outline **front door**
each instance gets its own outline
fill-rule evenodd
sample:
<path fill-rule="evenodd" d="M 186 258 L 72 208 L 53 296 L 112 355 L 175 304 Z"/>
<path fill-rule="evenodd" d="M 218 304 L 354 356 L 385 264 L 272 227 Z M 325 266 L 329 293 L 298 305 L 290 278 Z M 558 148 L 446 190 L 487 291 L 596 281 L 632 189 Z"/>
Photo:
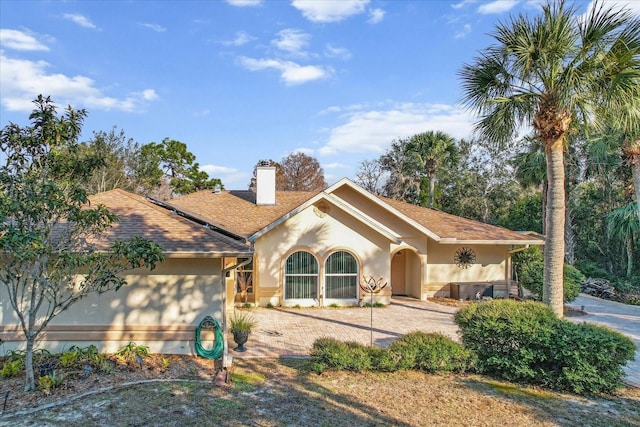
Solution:
<path fill-rule="evenodd" d="M 395 253 L 392 258 L 391 263 L 391 281 L 392 295 L 406 295 L 406 250 L 402 250 Z"/>

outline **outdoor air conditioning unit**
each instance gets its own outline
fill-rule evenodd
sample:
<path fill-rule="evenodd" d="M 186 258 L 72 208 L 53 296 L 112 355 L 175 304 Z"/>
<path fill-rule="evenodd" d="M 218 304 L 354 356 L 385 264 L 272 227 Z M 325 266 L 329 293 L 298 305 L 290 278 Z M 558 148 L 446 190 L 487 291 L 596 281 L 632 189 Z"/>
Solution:
<path fill-rule="evenodd" d="M 468 283 L 461 282 L 457 283 L 450 283 L 450 296 L 452 299 L 463 300 L 477 300 L 478 293 L 480 297 L 494 297 L 494 286 L 490 283 Z"/>

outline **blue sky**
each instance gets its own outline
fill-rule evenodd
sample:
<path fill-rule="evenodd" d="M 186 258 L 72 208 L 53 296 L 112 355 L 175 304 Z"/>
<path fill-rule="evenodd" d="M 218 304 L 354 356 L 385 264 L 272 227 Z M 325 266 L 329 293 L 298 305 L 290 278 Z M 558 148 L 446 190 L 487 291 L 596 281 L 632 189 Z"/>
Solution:
<path fill-rule="evenodd" d="M 429 130 L 442 130 L 459 139 L 470 135 L 474 117 L 459 106 L 461 91 L 457 72 L 492 41 L 488 35 L 497 23 L 516 13 L 536 14 L 541 0 L 458 1 L 356 0 L 115 1 L 25 1 L 1 0 L 0 5 L 0 123 L 26 124 L 32 101 L 39 93 L 50 95 L 59 104 L 88 109 L 82 140 L 90 138 L 93 131 L 107 131 L 116 126 L 139 143 L 160 142 L 165 136 L 186 143 L 204 170 L 221 179 L 227 189 L 246 189 L 254 166 L 261 158 L 278 160 L 292 152 L 301 151 L 318 158 L 329 184 L 343 177 L 353 178 L 361 161 L 379 157 L 394 139 Z M 640 15 L 640 0 L 610 1 L 628 6 Z M 577 1 L 582 11 L 589 7 L 589 1 Z"/>

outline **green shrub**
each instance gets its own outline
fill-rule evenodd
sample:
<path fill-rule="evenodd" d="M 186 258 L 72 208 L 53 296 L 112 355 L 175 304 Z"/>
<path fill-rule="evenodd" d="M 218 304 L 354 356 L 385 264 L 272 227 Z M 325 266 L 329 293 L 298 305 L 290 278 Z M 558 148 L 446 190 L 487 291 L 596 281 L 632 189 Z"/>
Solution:
<path fill-rule="evenodd" d="M 553 389 L 569 391 L 580 394 L 589 393 L 611 393 L 623 385 L 624 372 L 622 368 L 629 360 L 633 360 L 636 346 L 631 339 L 618 332 L 605 327 L 586 323 L 576 324 L 563 320 L 558 326 L 549 359 L 549 370 L 545 386 Z"/>
<path fill-rule="evenodd" d="M 138 345 L 134 342 L 130 342 L 123 346 L 114 353 L 116 357 L 121 361 L 125 363 L 133 363 L 137 362 L 138 357 L 142 358 L 146 358 L 150 356 L 149 346 L 145 345 Z"/>
<path fill-rule="evenodd" d="M 609 273 L 600 265 L 592 261 L 586 260 L 581 261 L 577 261 L 576 266 L 586 277 L 603 278 L 609 278 Z"/>
<path fill-rule="evenodd" d="M 0 369 L 0 377 L 4 378 L 8 378 L 13 377 L 19 374 L 22 369 L 24 365 L 23 361 L 19 359 L 15 360 L 8 360 L 4 362 L 2 369 Z"/>
<path fill-rule="evenodd" d="M 480 372 L 496 376 L 512 381 L 534 382 L 545 365 L 546 351 L 550 346 L 555 327 L 559 320 L 548 306 L 533 301 L 519 302 L 508 300 L 497 300 L 479 304 L 473 304 L 463 307 L 455 316 L 455 320 L 461 329 L 463 345 L 478 356 L 477 367 Z"/>
<path fill-rule="evenodd" d="M 514 263 L 518 279 L 523 287 L 539 297 L 542 297 L 544 277 L 544 261 L 542 251 L 537 247 L 532 247 L 525 251 L 514 254 Z M 565 263 L 563 272 L 564 280 L 564 302 L 572 302 L 578 296 L 581 289 L 581 284 L 585 278 L 583 274 L 576 268 Z"/>
<path fill-rule="evenodd" d="M 431 373 L 440 372 L 465 372 L 472 364 L 472 353 L 448 337 L 438 333 L 428 333 L 417 331 L 406 335 L 393 342 L 387 349 L 391 360 L 397 360 L 396 369 L 416 369 Z"/>
<path fill-rule="evenodd" d="M 430 372 L 462 372 L 466 370 L 472 365 L 473 355 L 459 344 L 444 335 L 424 332 L 414 332 L 395 341 L 386 349 L 364 345 L 353 342 L 344 342 L 331 338 L 321 338 L 315 341 L 311 354 L 312 361 L 311 365 L 313 370 L 320 373 L 327 369 L 338 370 L 347 370 L 359 372 L 369 370 L 392 372 L 402 369 L 415 369 Z"/>
<path fill-rule="evenodd" d="M 394 372 L 398 370 L 398 366 L 400 361 L 400 356 L 396 353 L 391 352 L 386 349 L 375 347 L 369 347 L 368 349 L 371 360 L 372 365 L 372 369 L 376 371 L 389 372 Z"/>
<path fill-rule="evenodd" d="M 79 360 L 82 355 L 82 351 L 76 347 L 66 351 L 60 354 L 59 358 L 61 366 L 66 368 L 75 365 Z"/>
<path fill-rule="evenodd" d="M 40 390 L 42 390 L 45 395 L 49 395 L 53 389 L 60 387 L 64 381 L 64 375 L 57 375 L 54 370 L 51 374 L 42 376 L 38 378 L 38 385 Z"/>
<path fill-rule="evenodd" d="M 311 364 L 314 371 L 320 373 L 327 369 L 340 370 L 346 370 L 359 372 L 372 369 L 374 365 L 371 358 L 371 354 L 375 354 L 375 351 L 370 353 L 368 347 L 355 342 L 344 342 L 331 338 L 319 338 L 314 342 L 311 353 Z"/>
<path fill-rule="evenodd" d="M 587 324 L 576 324 L 557 318 L 548 306 L 535 302 L 520 302 L 505 300 L 498 300 L 464 307 L 455 316 L 456 323 L 460 326 L 464 345 L 478 355 L 477 366 L 480 372 L 512 381 L 538 385 L 557 390 L 582 394 L 591 393 L 612 392 L 622 384 L 623 372 L 621 367 L 634 357 L 635 345 L 630 339 L 619 333 L 603 327 Z"/>
<path fill-rule="evenodd" d="M 564 278 L 564 301 L 569 302 L 574 301 L 578 296 L 581 290 L 581 283 L 585 280 L 585 276 L 575 267 L 565 263 L 563 272 Z"/>

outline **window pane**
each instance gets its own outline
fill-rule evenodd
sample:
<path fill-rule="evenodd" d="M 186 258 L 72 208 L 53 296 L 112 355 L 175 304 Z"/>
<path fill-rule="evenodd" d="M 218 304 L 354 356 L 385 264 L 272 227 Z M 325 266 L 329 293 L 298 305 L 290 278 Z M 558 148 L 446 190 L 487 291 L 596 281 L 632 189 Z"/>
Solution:
<path fill-rule="evenodd" d="M 326 279 L 326 297 L 332 299 L 357 299 L 357 276 L 328 276 Z"/>
<path fill-rule="evenodd" d="M 336 252 L 330 256 L 327 260 L 326 269 L 326 274 L 357 274 L 358 272 L 357 262 L 353 256 L 347 252 Z"/>
<path fill-rule="evenodd" d="M 300 251 L 294 253 L 290 255 L 286 262 L 285 269 L 285 274 L 318 274 L 318 266 L 315 258 L 312 254 L 307 252 Z"/>
<path fill-rule="evenodd" d="M 357 262 L 354 256 L 349 253 L 344 251 L 340 251 L 330 255 L 326 262 L 325 271 L 325 289 L 326 297 L 330 299 L 353 299 L 357 298 L 358 266 Z"/>
<path fill-rule="evenodd" d="M 315 258 L 311 253 L 300 251 L 292 254 L 288 257 L 285 263 L 285 299 L 317 299 L 318 295 L 318 264 Z"/>
<path fill-rule="evenodd" d="M 286 276 L 285 293 L 285 299 L 317 299 L 317 276 Z"/>

